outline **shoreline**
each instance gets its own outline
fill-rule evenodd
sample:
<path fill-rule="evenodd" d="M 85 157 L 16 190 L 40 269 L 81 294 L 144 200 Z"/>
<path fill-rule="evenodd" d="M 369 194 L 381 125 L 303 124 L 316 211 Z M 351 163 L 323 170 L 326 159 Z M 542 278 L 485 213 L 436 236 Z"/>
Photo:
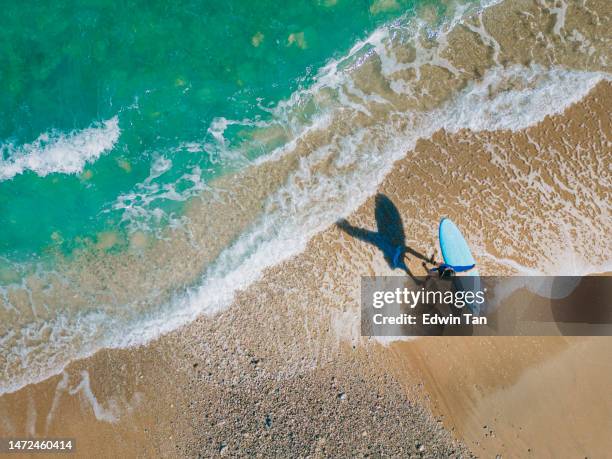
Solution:
<path fill-rule="evenodd" d="M 605 364 L 609 339 L 531 338 L 492 339 L 488 338 L 426 338 L 383 345 L 359 336 L 358 311 L 359 274 L 383 275 L 393 273 L 378 248 L 352 238 L 333 225 L 311 239 L 303 253 L 266 270 L 263 278 L 238 293 L 233 306 L 213 318 L 205 316 L 144 346 L 125 349 L 105 349 L 88 358 L 70 364 L 64 373 L 0 398 L 1 434 L 78 435 L 85 455 L 92 447 L 102 455 L 176 455 L 295 452 L 320 456 L 394 451 L 398 454 L 466 455 L 556 455 L 570 451 L 592 455 L 609 447 L 596 420 L 612 403 L 601 391 L 612 379 L 612 367 Z M 612 98 L 610 83 L 601 83 L 581 102 L 525 131 L 438 133 L 417 143 L 416 152 L 397 162 L 378 189 L 396 204 L 406 228 L 408 247 L 428 255 L 436 240 L 432 230 L 439 215 L 458 207 L 448 200 L 461 195 L 464 183 L 475 184 L 466 172 L 476 164 L 482 177 L 498 178 L 501 173 L 514 174 L 513 165 L 537 159 L 548 172 L 579 174 L 597 165 L 598 138 L 612 138 L 609 125 L 601 132 L 600 123 Z M 458 169 L 455 193 L 432 200 L 422 185 L 424 177 L 441 174 L 439 153 L 453 150 L 453 163 Z M 477 220 L 486 233 L 475 238 L 475 247 L 493 251 L 502 232 L 495 227 L 496 215 L 472 215 L 479 207 L 469 206 L 448 215 L 461 223 Z M 348 218 L 354 226 L 375 228 L 373 196 Z M 554 171 L 541 155 L 560 153 L 550 145 L 562 145 L 573 168 Z M 516 162 L 509 165 L 489 160 L 496 143 L 510 147 Z M 513 245 L 547 248 L 548 236 L 527 230 L 531 237 L 511 241 Z M 565 407 L 582 414 L 574 435 L 555 410 Z M 526 417 L 535 403 L 539 425 L 555 425 L 555 435 L 529 424 Z M 510 190 L 517 204 L 530 195 L 529 189 L 518 184 Z M 483 271 L 513 269 L 491 258 L 483 261 Z M 521 147 L 527 138 L 541 147 L 537 154 Z M 580 390 L 559 406 L 558 398 L 578 386 Z M 415 272 L 421 269 L 418 258 L 410 257 L 409 268 Z M 584 152 L 579 163 L 572 160 L 571 154 L 578 147 Z M 589 432 L 588 443 L 575 441 L 575 437 Z M 489 190 L 503 202 L 509 202 L 499 190 Z M 509 182 L 484 180 L 481 187 Z M 373 422 L 381 424 L 375 434 L 367 429 Z M 546 214 L 546 205 L 530 211 Z M 550 384 L 556 390 L 541 391 Z"/>
<path fill-rule="evenodd" d="M 561 108 L 589 89 L 600 71 L 607 69 L 607 50 L 595 47 L 606 40 L 598 11 L 605 11 L 606 2 L 572 6 L 561 30 L 550 30 L 550 19 L 559 19 L 551 9 L 520 0 L 498 3 L 459 22 L 436 43 L 426 38 L 427 24 L 418 23 L 418 31 L 410 30 L 383 43 L 378 36 L 370 38 L 380 56 L 372 55 L 344 76 L 346 81 L 307 92 L 306 105 L 333 107 L 329 122 L 295 138 L 281 156 L 220 182 L 218 188 L 191 203 L 185 227 L 171 230 L 167 240 L 153 242 L 142 234 L 133 235 L 130 252 L 114 256 L 104 248 L 84 254 L 78 262 L 65 264 L 61 276 L 29 277 L 21 285 L 0 295 L 0 322 L 14 325 L 6 333 L 6 374 L 21 380 L 12 387 L 49 375 L 76 356 L 88 355 L 101 347 L 142 344 L 205 313 L 213 313 L 232 304 L 234 291 L 247 288 L 261 277 L 272 261 L 287 260 L 307 247 L 309 239 L 368 200 L 398 159 L 410 152 L 419 167 L 439 167 L 429 163 L 421 164 L 419 154 L 436 155 L 443 168 L 449 153 L 426 140 L 433 136 L 457 139 L 449 148 L 463 150 L 461 135 L 468 127 L 482 132 L 475 137 L 487 139 L 487 129 L 517 129 Z M 451 203 L 436 190 L 446 181 L 442 168 L 422 177 L 422 185 L 430 188 L 424 199 L 439 200 L 431 209 L 442 213 L 464 208 L 478 186 L 467 183 L 451 184 L 448 191 L 462 198 Z M 500 240 L 497 247 L 478 247 L 487 262 L 497 266 L 502 248 L 518 243 L 516 253 L 504 254 L 519 266 L 534 266 L 538 250 L 551 261 L 576 256 L 573 252 L 558 254 L 550 247 L 527 248 L 521 241 Z M 499 218 L 512 220 L 508 228 L 494 229 L 519 235 L 531 208 L 523 202 L 509 217 L 499 195 L 489 197 Z M 559 247 L 568 246 L 574 232 L 587 232 L 583 221 L 599 217 L 592 203 L 579 217 L 564 225 Z M 492 160 L 514 167 L 517 174 L 530 172 L 503 152 L 516 146 L 499 143 Z M 487 175 L 500 172 L 475 163 L 470 171 L 476 181 L 492 179 Z M 531 190 L 531 199 L 544 200 L 557 184 L 542 180 L 542 188 Z M 571 207 L 573 199 L 566 189 L 574 184 L 561 182 L 561 191 L 554 196 Z M 603 242 L 578 241 L 600 255 Z M 482 241 L 485 227 L 482 216 L 476 216 L 478 238 Z M 582 201 L 592 201 L 591 189 L 577 189 Z M 517 138 L 521 149 L 533 152 L 529 139 Z M 508 40 L 509 36 L 520 37 L 524 45 L 517 50 Z M 550 234 L 545 221 L 555 221 L 556 216 L 537 216 L 545 219 L 541 226 Z M 592 180 L 598 172 L 594 165 L 584 180 Z M 593 266 L 573 266 L 577 272 L 589 272 Z M 464 96 L 461 106 L 447 101 Z M 430 237 L 423 227 L 417 239 Z M 580 41 L 570 33 L 572 27 L 580 33 Z M 552 154 L 547 156 L 553 163 L 561 158 Z M 573 176 L 575 183 L 581 184 L 584 178 Z M 517 179 L 510 174 L 509 189 Z M 413 146 L 432 145 L 417 151 Z M 472 222 L 458 220 L 463 227 Z M 257 135 L 278 135 L 266 131 Z M 437 220 L 440 215 L 424 215 Z"/>

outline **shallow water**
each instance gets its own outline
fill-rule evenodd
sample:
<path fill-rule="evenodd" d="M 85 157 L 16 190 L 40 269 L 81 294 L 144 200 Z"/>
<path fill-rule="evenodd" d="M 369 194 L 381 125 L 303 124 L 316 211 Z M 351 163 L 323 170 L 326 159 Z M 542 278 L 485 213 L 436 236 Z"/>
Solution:
<path fill-rule="evenodd" d="M 183 209 L 181 203 L 213 178 L 268 152 L 275 145 L 244 144 L 253 125 L 271 119 L 269 108 L 312 81 L 314 73 L 329 59 L 344 52 L 378 25 L 411 9 L 410 2 L 399 2 L 386 9 L 366 2 L 355 5 L 345 1 L 305 2 L 280 8 L 273 1 L 251 2 L 236 0 L 217 5 L 207 2 L 127 2 L 119 12 L 113 2 L 56 2 L 27 7 L 18 4 L 6 5 L 1 24 L 0 133 L 0 255 L 13 260 L 34 259 L 61 249 L 64 255 L 106 229 L 130 224 L 146 228 L 167 224 Z M 145 207 L 138 216 L 125 214 L 130 205 Z M 147 178 L 150 186 L 145 195 L 133 193 Z M 249 120 L 244 123 L 226 125 L 228 120 Z"/>

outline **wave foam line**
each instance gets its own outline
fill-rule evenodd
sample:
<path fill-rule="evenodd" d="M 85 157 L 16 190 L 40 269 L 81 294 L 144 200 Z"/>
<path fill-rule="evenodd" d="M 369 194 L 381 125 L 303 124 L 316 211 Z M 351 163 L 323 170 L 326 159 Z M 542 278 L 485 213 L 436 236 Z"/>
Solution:
<path fill-rule="evenodd" d="M 96 161 L 104 152 L 112 150 L 120 136 L 119 117 L 115 116 L 110 119 L 79 131 L 73 131 L 67 134 L 56 131 L 41 134 L 37 139 L 30 143 L 15 147 L 12 143 L 5 143 L 0 146 L 0 161 L 0 181 L 9 180 L 29 170 L 42 177 L 52 173 L 74 174 L 82 172 L 85 165 Z"/>
<path fill-rule="evenodd" d="M 162 312 L 133 327 L 117 341 L 106 343 L 110 347 L 124 347 L 143 344 L 194 320 L 201 314 L 213 314 L 227 308 L 232 302 L 236 292 L 261 279 L 265 269 L 278 264 L 302 252 L 310 239 L 336 221 L 339 215 L 348 215 L 374 193 L 395 162 L 412 149 L 420 138 L 427 138 L 441 128 L 453 133 L 467 127 L 475 131 L 510 130 L 522 129 L 542 121 L 545 117 L 563 112 L 566 108 L 582 99 L 602 80 L 610 80 L 609 76 L 600 73 L 516 66 L 505 69 L 497 68 L 487 73 L 482 81 L 469 86 L 453 101 L 445 106 L 409 123 L 404 132 L 399 132 L 395 123 L 387 126 L 383 145 L 371 143 L 369 132 L 362 130 L 340 140 L 337 149 L 323 147 L 302 159 L 300 167 L 280 190 L 269 198 L 263 215 L 232 245 L 224 250 L 203 276 L 201 285 L 176 298 Z M 337 175 L 316 173 L 317 166 L 331 158 L 339 168 L 334 171 Z M 497 95 L 492 88 L 503 87 L 503 81 L 519 79 L 523 83 L 522 90 L 500 90 Z"/>

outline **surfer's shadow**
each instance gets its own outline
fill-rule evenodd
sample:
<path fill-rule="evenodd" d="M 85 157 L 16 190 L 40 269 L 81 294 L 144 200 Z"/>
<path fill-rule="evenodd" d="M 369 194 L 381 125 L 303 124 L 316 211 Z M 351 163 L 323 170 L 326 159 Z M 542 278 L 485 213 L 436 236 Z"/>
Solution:
<path fill-rule="evenodd" d="M 344 219 L 339 220 L 336 224 L 339 228 L 347 234 L 355 238 L 373 245 L 377 247 L 383 254 L 385 260 L 391 269 L 399 268 L 403 270 L 411 277 L 416 280 L 416 278 L 405 263 L 404 258 L 404 254 L 406 253 L 420 259 L 425 263 L 432 263 L 432 259 L 421 253 L 406 245 L 405 238 L 405 234 L 402 221 L 401 216 L 397 208 L 389 198 L 382 194 L 377 194 L 375 198 L 375 218 L 377 226 L 377 231 L 374 231 L 354 226 Z"/>

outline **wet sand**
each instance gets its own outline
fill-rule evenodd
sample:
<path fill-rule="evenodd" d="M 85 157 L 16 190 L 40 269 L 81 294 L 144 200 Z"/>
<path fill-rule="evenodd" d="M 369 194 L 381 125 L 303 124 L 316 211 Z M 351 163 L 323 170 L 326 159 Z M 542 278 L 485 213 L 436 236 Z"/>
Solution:
<path fill-rule="evenodd" d="M 429 394 L 428 400 L 434 412 L 444 419 L 444 425 L 464 441 L 473 453 L 481 457 L 491 457 L 500 454 L 504 457 L 606 457 L 612 445 L 609 433 L 612 428 L 612 397 L 608 389 L 612 376 L 612 364 L 609 357 L 610 337 L 560 338 L 501 337 L 493 338 L 474 337 L 470 339 L 460 338 L 447 338 L 443 340 L 427 338 L 409 344 L 393 346 L 393 360 L 401 372 L 422 377 Z"/>
<path fill-rule="evenodd" d="M 122 350 L 105 350 L 69 366 L 64 374 L 0 397 L 1 435 L 76 436 L 79 457 L 244 455 L 350 456 L 389 455 L 437 457 L 478 455 L 484 457 L 598 457 L 610 450 L 610 423 L 612 368 L 609 357 L 610 338 L 427 338 L 385 345 L 359 336 L 359 275 L 401 273 L 390 269 L 378 248 L 352 238 L 335 226 L 314 237 L 302 254 L 267 270 L 263 278 L 238 294 L 232 307 L 213 317 L 204 317 L 145 346 Z M 500 246 L 511 245 L 515 251 L 514 260 L 544 271 L 552 249 L 550 229 L 530 226 L 557 209 L 540 200 L 537 206 L 529 197 L 548 183 L 558 184 L 597 170 L 609 149 L 611 134 L 607 109 L 612 103 L 611 85 L 602 83 L 581 103 L 524 131 L 445 134 L 439 131 L 399 162 L 378 189 L 398 207 L 411 250 L 430 256 L 435 246 L 435 227 L 440 214 L 474 230 L 470 240 L 482 256 L 482 272 L 512 272 L 516 269 L 501 258 Z M 525 217 L 513 234 L 498 228 L 498 213 L 514 203 L 524 204 Z M 374 196 L 347 218 L 353 225 L 374 229 Z M 432 197 L 430 184 L 442 182 L 450 166 L 454 168 L 451 193 Z M 567 215 L 567 223 L 575 228 L 574 240 L 581 243 L 593 235 L 581 226 L 580 212 Z M 602 198 L 609 192 L 609 183 L 603 179 L 588 191 Z M 460 205 L 467 192 L 483 196 L 482 204 Z M 594 262 L 610 241 L 593 238 Z M 422 274 L 419 258 L 412 256 L 408 262 L 413 273 Z M 533 172 L 530 184 L 522 181 L 524 167 Z"/>

